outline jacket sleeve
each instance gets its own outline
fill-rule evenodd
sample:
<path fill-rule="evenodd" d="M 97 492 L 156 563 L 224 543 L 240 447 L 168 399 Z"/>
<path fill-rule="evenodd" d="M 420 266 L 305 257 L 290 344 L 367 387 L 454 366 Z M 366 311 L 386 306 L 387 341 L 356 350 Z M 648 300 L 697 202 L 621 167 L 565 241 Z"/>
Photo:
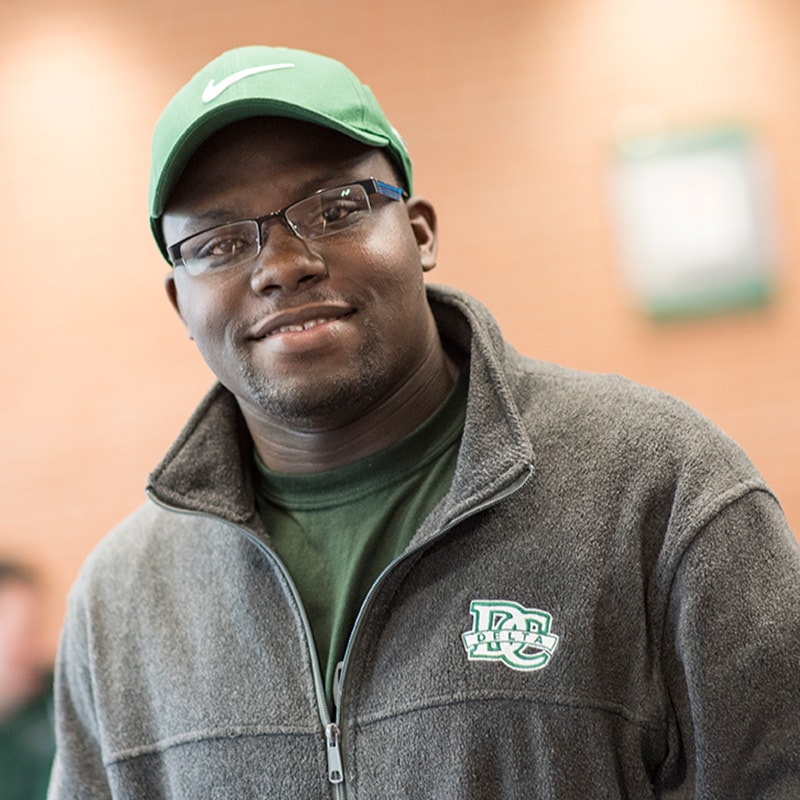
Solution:
<path fill-rule="evenodd" d="M 60 641 L 55 678 L 56 755 L 49 785 L 48 800 L 109 800 L 112 796 L 103 762 L 92 687 L 92 675 L 86 619 L 82 604 L 75 599 L 76 589 L 73 589 Z"/>
<path fill-rule="evenodd" d="M 682 745 L 686 782 L 694 784 L 696 800 L 735 797 L 741 800 L 789 800 L 800 796 L 800 550 L 775 499 L 766 491 L 754 490 L 735 500 L 714 516 L 686 548 L 674 573 L 664 640 L 668 684 L 678 726 L 677 739 Z M 659 796 L 673 797 L 666 785 Z"/>

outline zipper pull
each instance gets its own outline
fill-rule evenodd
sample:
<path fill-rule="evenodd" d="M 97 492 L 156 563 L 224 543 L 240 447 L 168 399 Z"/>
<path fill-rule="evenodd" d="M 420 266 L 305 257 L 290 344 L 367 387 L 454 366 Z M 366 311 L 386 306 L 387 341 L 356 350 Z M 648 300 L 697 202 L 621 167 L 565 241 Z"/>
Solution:
<path fill-rule="evenodd" d="M 326 728 L 327 759 L 328 765 L 328 779 L 331 784 L 340 784 L 344 781 L 342 762 L 340 750 L 340 731 L 338 727 L 335 723 L 329 723 Z"/>

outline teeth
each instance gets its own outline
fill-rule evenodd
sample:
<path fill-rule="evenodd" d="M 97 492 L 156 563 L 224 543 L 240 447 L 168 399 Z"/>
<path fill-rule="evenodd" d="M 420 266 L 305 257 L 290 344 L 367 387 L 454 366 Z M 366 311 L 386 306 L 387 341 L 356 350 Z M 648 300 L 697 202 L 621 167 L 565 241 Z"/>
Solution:
<path fill-rule="evenodd" d="M 290 324 L 281 326 L 275 329 L 272 333 L 300 332 L 306 330 L 307 330 L 330 321 L 330 318 L 320 318 L 309 320 L 301 324 Z"/>

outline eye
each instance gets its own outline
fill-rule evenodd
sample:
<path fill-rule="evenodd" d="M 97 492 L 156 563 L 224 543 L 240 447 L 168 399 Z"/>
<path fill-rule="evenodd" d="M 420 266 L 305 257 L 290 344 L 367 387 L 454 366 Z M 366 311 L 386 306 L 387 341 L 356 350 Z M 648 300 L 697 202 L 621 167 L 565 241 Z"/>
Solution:
<path fill-rule="evenodd" d="M 291 219 L 305 238 L 315 238 L 325 236 L 345 229 L 358 223 L 370 210 L 366 194 L 360 185 L 350 185 L 324 191 L 298 203 L 293 210 Z"/>
<path fill-rule="evenodd" d="M 359 198 L 346 195 L 344 196 L 328 197 L 322 196 L 320 206 L 320 216 L 324 223 L 329 225 L 345 219 L 350 215 L 356 212 L 364 210 L 364 202 Z"/>
<path fill-rule="evenodd" d="M 252 222 L 242 222 L 215 228 L 197 235 L 185 243 L 181 251 L 185 261 L 189 262 L 196 272 L 228 266 L 239 262 L 258 249 L 257 226 Z"/>
<path fill-rule="evenodd" d="M 205 243 L 194 255 L 200 258 L 220 258 L 233 257 L 249 246 L 248 242 L 241 238 L 229 238 L 216 238 Z"/>

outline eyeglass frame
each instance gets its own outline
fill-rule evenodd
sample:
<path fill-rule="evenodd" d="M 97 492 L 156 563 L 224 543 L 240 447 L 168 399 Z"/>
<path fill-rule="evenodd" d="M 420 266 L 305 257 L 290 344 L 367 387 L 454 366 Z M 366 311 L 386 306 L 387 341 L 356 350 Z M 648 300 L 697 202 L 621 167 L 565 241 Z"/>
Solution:
<path fill-rule="evenodd" d="M 167 253 L 173 269 L 186 265 L 180 253 L 181 248 L 187 241 L 216 229 L 238 224 L 251 222 L 256 224 L 258 238 L 256 251 L 248 261 L 237 262 L 236 266 L 255 260 L 262 251 L 266 238 L 262 233 L 267 222 L 271 220 L 281 220 L 292 234 L 304 241 L 310 240 L 301 234 L 286 214 L 294 207 L 324 193 L 359 185 L 366 193 L 367 197 L 376 193 L 393 201 L 398 201 L 409 196 L 404 189 L 371 177 L 367 179 L 352 181 L 335 187 L 325 187 L 293 202 L 281 209 L 255 218 L 240 219 L 212 226 L 192 234 L 166 247 Z M 349 228 L 346 227 L 309 239 L 326 238 Z M 369 203 L 370 214 L 373 209 Z"/>

